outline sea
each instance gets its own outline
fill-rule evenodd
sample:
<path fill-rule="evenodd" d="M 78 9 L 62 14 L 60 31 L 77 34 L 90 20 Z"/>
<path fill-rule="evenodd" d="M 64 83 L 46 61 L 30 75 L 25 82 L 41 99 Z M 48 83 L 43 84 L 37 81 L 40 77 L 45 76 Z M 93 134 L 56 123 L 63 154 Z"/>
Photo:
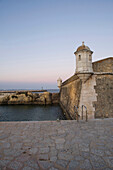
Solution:
<path fill-rule="evenodd" d="M 51 121 L 60 120 L 66 120 L 66 118 L 61 108 L 58 104 L 54 105 L 44 105 L 46 106 L 40 105 L 0 105 L 0 121 L 48 121 L 53 120 Z M 13 91 L 28 90 L 40 90 L 38 89 L 0 89 L 0 90 Z M 59 91 L 59 89 L 43 89 L 46 90 L 52 93 L 58 93 Z M 42 88 L 41 90 L 43 90 Z"/>
<path fill-rule="evenodd" d="M 53 120 L 51 121 L 60 120 L 64 120 L 66 119 L 65 115 L 64 115 L 62 110 L 59 105 L 45 105 L 47 106 L 39 105 L 0 105 L 0 122 L 3 121 L 49 121 Z"/>
<path fill-rule="evenodd" d="M 22 91 L 27 90 L 25 91 L 34 90 L 32 91 L 37 90 L 46 90 L 51 93 L 59 93 L 59 89 L 0 89 L 0 91 Z M 37 91 L 36 93 L 38 93 Z"/>

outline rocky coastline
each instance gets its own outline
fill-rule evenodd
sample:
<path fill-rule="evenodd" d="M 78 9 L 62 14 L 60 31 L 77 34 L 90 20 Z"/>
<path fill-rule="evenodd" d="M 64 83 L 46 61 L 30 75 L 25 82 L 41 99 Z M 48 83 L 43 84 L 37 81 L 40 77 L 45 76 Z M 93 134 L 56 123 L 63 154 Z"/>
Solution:
<path fill-rule="evenodd" d="M 0 105 L 9 104 L 37 104 L 41 105 L 52 104 L 58 104 L 59 102 L 59 93 L 52 93 L 48 92 L 38 93 L 33 93 L 28 91 L 24 92 L 17 91 L 14 93 L 0 93 Z"/>

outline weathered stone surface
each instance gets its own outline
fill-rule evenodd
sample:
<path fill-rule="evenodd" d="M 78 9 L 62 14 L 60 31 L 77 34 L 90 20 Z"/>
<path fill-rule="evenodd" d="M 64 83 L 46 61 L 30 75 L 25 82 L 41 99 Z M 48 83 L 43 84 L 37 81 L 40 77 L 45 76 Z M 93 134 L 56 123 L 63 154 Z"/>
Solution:
<path fill-rule="evenodd" d="M 0 104 L 8 104 L 9 96 L 10 95 L 2 95 L 4 96 L 0 96 Z"/>
<path fill-rule="evenodd" d="M 53 164 L 51 162 L 43 161 L 39 161 L 39 163 L 40 167 L 46 169 L 50 168 Z"/>
<path fill-rule="evenodd" d="M 7 167 L 7 166 L 9 162 L 9 160 L 2 160 L 1 158 L 0 163 L 0 168 Z"/>
<path fill-rule="evenodd" d="M 3 95 L 0 96 L 0 104 L 53 104 L 51 103 L 55 104 L 57 103 L 58 105 L 59 101 L 59 93 L 53 93 L 53 94 L 49 92 L 45 92 L 37 94 L 38 93 L 24 92 L 15 92 L 17 93 L 12 93 L 7 95 L 7 93 Z"/>
<path fill-rule="evenodd" d="M 22 166 L 22 163 L 15 161 L 11 162 L 8 166 L 8 168 L 10 168 L 14 170 L 18 170 L 18 169 L 22 168 L 23 164 Z"/>
<path fill-rule="evenodd" d="M 113 73 L 113 57 L 112 57 L 98 61 L 92 63 L 93 71 L 96 72 L 108 72 Z"/>
<path fill-rule="evenodd" d="M 3 139 L 7 138 L 9 135 L 10 134 L 3 134 L 1 135 L 0 136 L 0 140 Z"/>
<path fill-rule="evenodd" d="M 69 162 L 64 160 L 60 160 L 62 159 L 58 160 L 57 159 L 56 164 L 57 164 L 64 168 L 66 168 Z"/>
<path fill-rule="evenodd" d="M 50 159 L 51 162 L 56 162 L 57 158 L 57 156 L 51 156 Z"/>
<path fill-rule="evenodd" d="M 67 84 L 62 85 L 61 89 L 60 100 L 61 105 L 63 108 L 65 112 L 66 110 L 71 117 L 73 120 L 74 118 L 74 105 L 79 106 L 78 112 L 79 111 L 80 118 L 81 120 L 82 112 L 82 105 L 84 105 L 87 107 L 88 119 L 99 118 L 104 118 L 113 117 L 113 74 L 100 74 L 94 73 L 84 84 L 82 81 L 81 87 L 77 88 L 77 81 L 79 86 L 80 84 L 80 80 L 78 79 Z M 86 111 L 84 108 L 83 112 L 83 116 L 85 119 L 86 115 Z"/>
<path fill-rule="evenodd" d="M 97 100 L 98 101 L 94 102 L 95 112 L 95 117 L 97 118 L 106 117 L 104 118 L 113 117 L 113 75 L 97 75 L 96 78 L 96 83 L 95 90 L 97 94 Z"/>
<path fill-rule="evenodd" d="M 49 147 L 44 148 L 43 146 L 43 148 L 39 148 L 39 153 L 48 153 L 49 151 Z"/>
<path fill-rule="evenodd" d="M 69 116 L 66 116 L 71 119 L 75 119 L 75 115 L 74 106 L 78 107 L 78 111 L 80 116 L 80 120 L 82 117 L 82 105 L 86 106 L 89 120 L 90 119 L 105 117 L 113 117 L 113 57 L 109 57 L 111 58 L 104 59 L 93 63 L 93 72 L 85 72 L 77 72 L 71 77 L 64 82 L 62 84 L 60 91 L 60 102 L 61 106 L 63 109 L 65 114 Z M 84 110 L 83 108 L 83 116 L 85 119 L 86 112 L 85 108 Z M 83 65 L 83 63 L 80 67 L 82 66 L 83 71 L 84 70 Z"/>
<path fill-rule="evenodd" d="M 38 163 L 33 160 L 29 160 L 25 162 L 24 161 L 25 166 L 31 167 L 37 169 L 39 168 L 38 164 L 36 164 Z"/>
<path fill-rule="evenodd" d="M 26 166 L 23 168 L 21 169 L 23 170 L 34 170 L 36 169 Z"/>
<path fill-rule="evenodd" d="M 79 162 L 74 160 L 72 160 L 69 164 L 69 170 L 75 170 L 79 168 Z"/>
<path fill-rule="evenodd" d="M 59 170 L 56 168 L 52 167 L 48 170 Z"/>
<path fill-rule="evenodd" d="M 88 80 L 84 83 L 83 81 L 82 83 L 82 87 L 80 97 L 79 107 L 79 111 L 80 119 L 82 118 L 82 108 L 83 104 L 87 109 L 88 117 L 88 119 L 93 119 L 94 117 L 94 113 L 95 109 L 93 105 L 93 102 L 96 101 L 97 101 L 96 95 L 97 97 L 97 95 L 95 91 L 94 87 L 96 84 L 95 75 L 91 75 Z M 83 119 L 86 119 L 86 110 L 83 106 Z"/>
<path fill-rule="evenodd" d="M 94 169 L 93 168 L 89 160 L 87 159 L 83 161 L 80 165 L 80 169 L 90 170 Z"/>
<path fill-rule="evenodd" d="M 52 103 L 54 104 L 59 103 L 60 94 L 58 93 L 52 93 Z"/>
<path fill-rule="evenodd" d="M 60 152 L 58 155 L 58 159 L 61 160 L 71 160 L 75 157 L 70 153 L 66 152 Z"/>
<path fill-rule="evenodd" d="M 75 119 L 75 116 L 74 105 L 79 106 L 79 102 L 81 90 L 81 84 L 82 86 L 80 79 L 75 79 L 77 80 L 72 80 L 72 81 L 66 84 L 65 82 L 63 86 L 62 84 L 60 95 L 60 102 L 61 106 L 63 109 L 67 117 L 68 117 L 68 113 L 69 115 L 72 119 Z"/>
<path fill-rule="evenodd" d="M 76 120 L 63 120 L 59 122 L 55 121 L 35 122 L 37 121 L 31 122 L 0 122 L 0 132 L 1 136 L 7 133 L 10 134 L 0 139 L 0 170 L 4 170 L 7 169 L 11 170 L 15 169 L 22 170 L 20 169 L 27 170 L 44 169 L 75 170 L 97 170 L 95 169 L 102 170 L 113 170 L 113 118 L 109 119 L 103 119 L 91 120 L 86 123 L 81 120 L 78 124 Z"/>
<path fill-rule="evenodd" d="M 46 154 L 39 154 L 38 157 L 40 161 L 47 161 L 49 159 L 48 154 L 44 153 Z"/>

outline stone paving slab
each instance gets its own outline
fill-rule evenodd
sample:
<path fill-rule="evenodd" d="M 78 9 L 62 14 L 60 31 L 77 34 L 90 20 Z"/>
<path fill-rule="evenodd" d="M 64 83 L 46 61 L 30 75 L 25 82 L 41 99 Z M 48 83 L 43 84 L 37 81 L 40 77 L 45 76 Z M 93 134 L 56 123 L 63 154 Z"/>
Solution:
<path fill-rule="evenodd" d="M 87 122 L 83 121 L 78 123 L 74 120 L 49 121 L 39 122 L 34 121 L 32 122 L 0 122 L 0 170 L 34 170 L 39 169 L 44 170 L 42 169 L 55 170 L 89 170 L 113 170 L 113 119 L 99 119 L 95 120 L 91 120 Z"/>

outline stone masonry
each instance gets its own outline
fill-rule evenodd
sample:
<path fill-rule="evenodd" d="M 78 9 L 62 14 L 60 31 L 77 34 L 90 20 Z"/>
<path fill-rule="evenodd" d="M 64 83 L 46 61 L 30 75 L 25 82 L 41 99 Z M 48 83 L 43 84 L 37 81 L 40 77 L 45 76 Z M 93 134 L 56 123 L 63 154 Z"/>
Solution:
<path fill-rule="evenodd" d="M 96 86 L 96 81 L 95 77 L 97 76 L 93 75 L 95 76 L 91 76 L 85 83 L 82 83 L 82 88 L 80 97 L 79 108 L 79 114 L 81 118 L 82 108 L 83 103 L 87 108 L 88 115 L 88 119 L 93 119 L 94 117 L 95 108 L 93 104 L 93 102 L 97 101 L 97 93 L 95 91 L 94 86 Z M 83 117 L 87 116 L 86 115 L 86 111 L 87 110 L 83 109 Z"/>
<path fill-rule="evenodd" d="M 63 102 L 63 110 L 65 107 L 65 112 L 67 111 L 70 116 L 71 114 L 71 118 L 74 119 L 73 114 L 74 116 L 74 105 L 76 105 L 79 109 L 78 108 L 80 117 L 82 113 L 82 105 L 85 105 L 87 108 L 88 114 L 88 118 L 90 119 L 94 118 L 109 117 L 113 117 L 113 73 L 101 73 L 97 72 L 93 74 L 92 74 L 86 82 L 83 82 L 77 87 L 75 84 L 78 82 L 76 81 L 81 82 L 80 79 L 73 81 L 70 84 L 68 81 L 63 84 L 62 84 L 60 97 L 60 101 L 61 105 Z M 84 118 L 85 116 L 85 108 L 84 110 Z M 75 91 L 79 92 L 76 95 Z M 71 94 L 70 92 L 70 87 L 72 92 Z M 66 88 L 67 91 L 63 90 Z M 79 99 L 78 97 L 79 95 Z"/>
<path fill-rule="evenodd" d="M 84 45 L 84 41 L 81 46 L 77 48 L 77 49 L 74 53 L 76 56 L 76 70 L 74 75 L 70 78 L 64 82 L 62 84 L 60 88 L 60 103 L 64 111 L 68 113 L 68 115 L 70 115 L 72 119 L 76 119 L 75 118 L 76 111 L 74 111 L 75 104 L 78 109 L 78 113 L 79 113 L 81 119 L 83 105 L 87 108 L 88 118 L 89 119 L 99 118 L 104 117 L 113 117 L 113 57 L 111 57 L 92 63 L 92 53 L 93 53 L 88 46 Z M 84 118 L 85 116 L 85 108 L 84 110 Z M 77 83 L 80 82 L 78 87 Z M 73 78 L 76 77 L 75 79 Z"/>
<path fill-rule="evenodd" d="M 100 74 L 102 75 L 97 75 L 96 78 L 96 84 L 95 89 L 97 96 L 97 101 L 94 102 L 95 112 L 95 117 L 97 118 L 104 117 L 108 118 L 109 117 L 113 117 L 113 75 L 104 75 Z"/>
<path fill-rule="evenodd" d="M 68 79 L 68 82 L 64 82 L 64 87 L 61 88 L 60 95 L 60 103 L 62 108 L 66 114 L 67 118 L 68 118 L 69 115 L 69 118 L 74 119 L 75 119 L 74 106 L 74 105 L 79 106 L 79 104 L 81 89 L 82 83 L 80 79 L 75 75 L 76 76 L 71 77 L 69 81 Z"/>
<path fill-rule="evenodd" d="M 113 73 L 113 57 L 110 57 L 108 58 L 94 62 L 92 63 L 93 71 L 96 72 L 104 72 Z"/>
<path fill-rule="evenodd" d="M 86 123 L 84 121 L 76 122 L 76 120 L 57 121 L 39 122 L 0 122 L 0 170 L 113 170 L 113 119 L 107 119 L 101 120 L 91 120 Z"/>

